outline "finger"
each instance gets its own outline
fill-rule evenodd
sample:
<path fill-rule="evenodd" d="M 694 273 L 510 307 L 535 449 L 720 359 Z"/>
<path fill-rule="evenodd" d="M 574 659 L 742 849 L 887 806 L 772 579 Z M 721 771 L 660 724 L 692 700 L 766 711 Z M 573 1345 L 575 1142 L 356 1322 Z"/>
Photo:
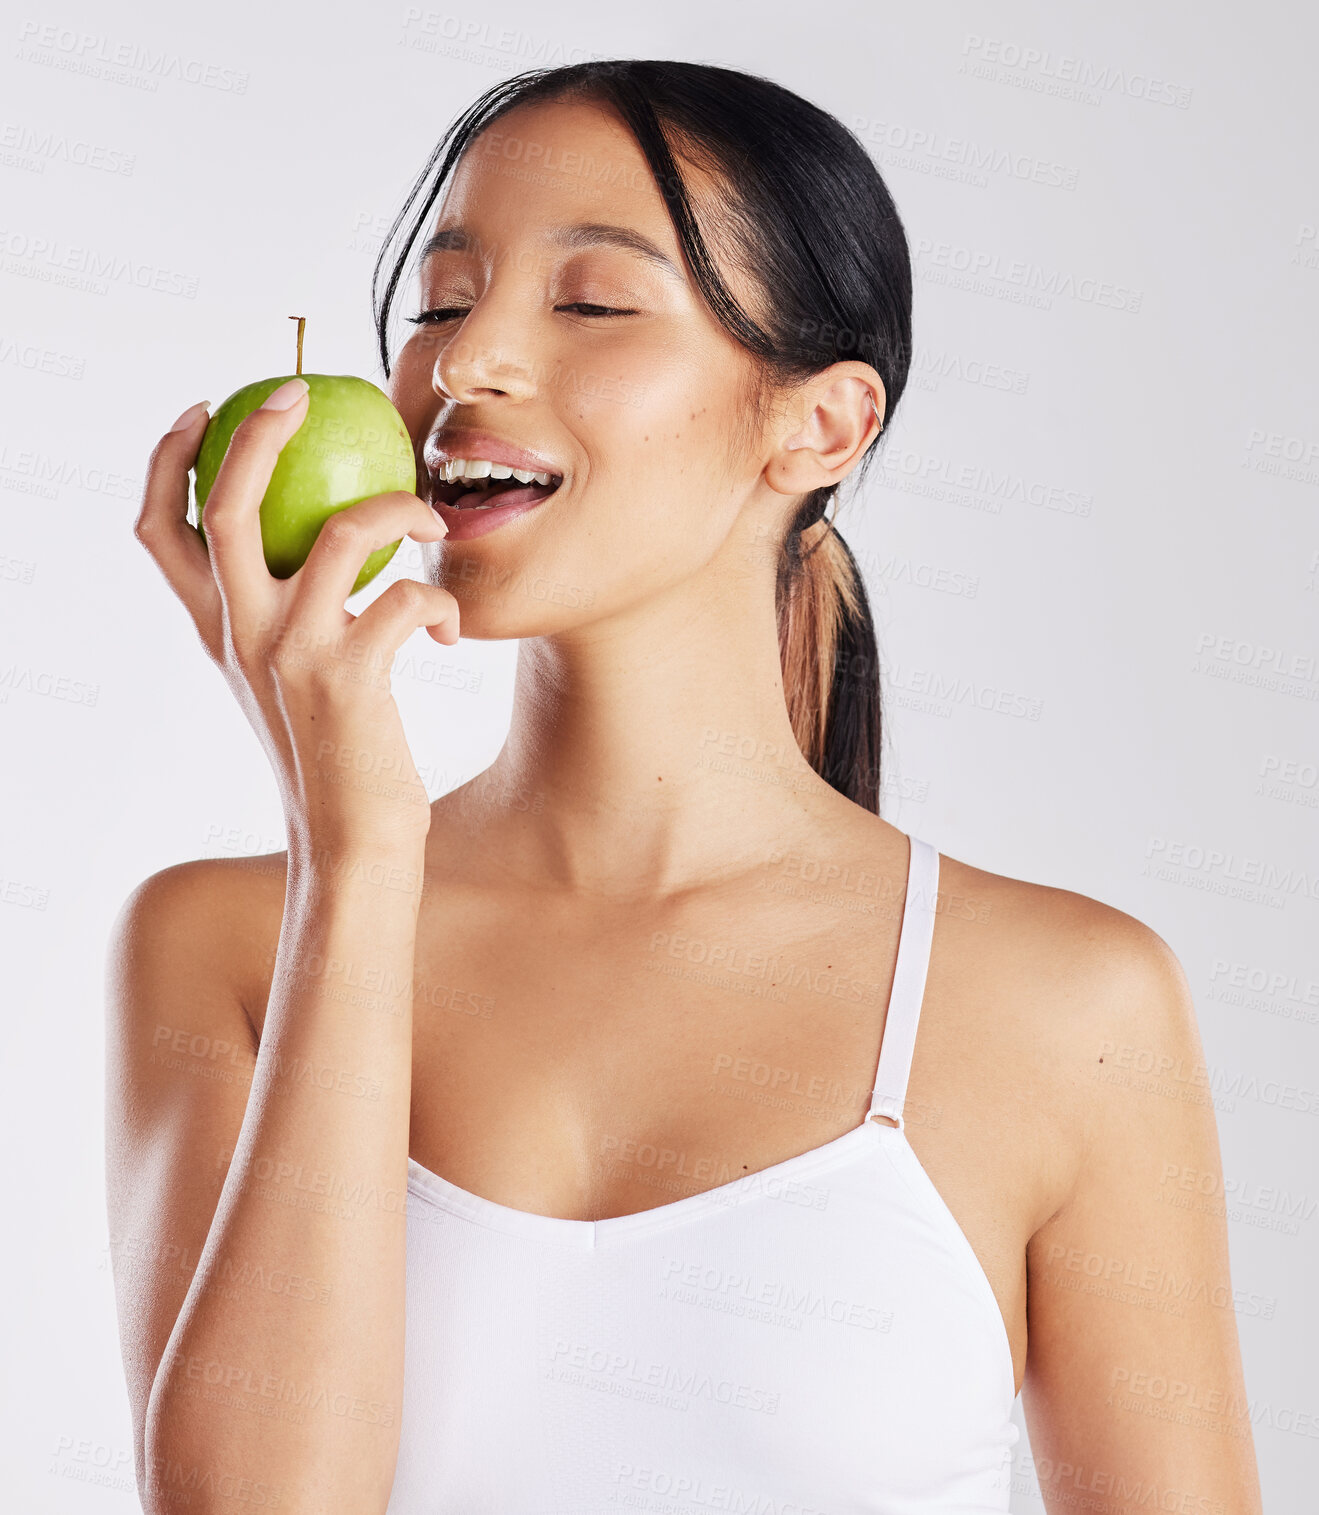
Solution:
<path fill-rule="evenodd" d="M 231 625 L 252 624 L 264 616 L 272 604 L 275 581 L 265 561 L 260 524 L 260 506 L 282 449 L 307 417 L 309 387 L 303 378 L 293 378 L 282 385 L 236 427 L 205 504 L 202 520 L 215 574 Z"/>
<path fill-rule="evenodd" d="M 366 561 L 374 552 L 409 535 L 421 541 L 437 541 L 447 534 L 448 528 L 432 507 L 407 491 L 396 491 L 371 497 L 335 512 L 322 525 L 306 560 L 288 582 L 294 586 L 291 617 L 327 630 L 346 625 L 344 605 Z"/>
<path fill-rule="evenodd" d="M 390 667 L 399 649 L 418 627 L 425 626 L 431 633 L 444 632 L 438 639 L 450 646 L 459 639 L 459 605 L 453 595 L 440 587 L 410 579 L 400 579 L 392 584 L 355 618 L 350 641 L 368 649 L 377 666 Z"/>
<path fill-rule="evenodd" d="M 149 460 L 141 505 L 133 533 L 159 567 L 169 584 L 189 612 L 208 647 L 219 632 L 220 596 L 204 543 L 198 531 L 188 522 L 189 476 L 208 420 L 206 402 L 200 402 L 183 413 L 173 427 L 158 442 Z"/>

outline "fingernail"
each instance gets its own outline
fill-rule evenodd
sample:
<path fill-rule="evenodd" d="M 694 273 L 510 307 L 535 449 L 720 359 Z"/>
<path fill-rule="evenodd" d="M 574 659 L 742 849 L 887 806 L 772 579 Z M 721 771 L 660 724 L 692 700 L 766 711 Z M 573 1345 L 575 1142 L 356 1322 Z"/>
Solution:
<path fill-rule="evenodd" d="M 304 378 L 296 377 L 288 380 L 271 393 L 259 408 L 274 410 L 286 410 L 296 404 L 301 397 L 309 391 L 309 386 Z"/>
<path fill-rule="evenodd" d="M 169 429 L 170 433 L 187 429 L 202 415 L 206 412 L 209 401 L 202 401 L 195 404 L 184 411 Z"/>

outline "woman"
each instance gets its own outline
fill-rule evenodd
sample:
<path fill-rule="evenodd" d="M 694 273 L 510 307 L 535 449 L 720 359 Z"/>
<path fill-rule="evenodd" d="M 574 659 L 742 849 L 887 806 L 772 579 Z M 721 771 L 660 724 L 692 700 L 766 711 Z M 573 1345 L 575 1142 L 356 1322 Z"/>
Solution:
<path fill-rule="evenodd" d="M 386 373 L 418 453 L 417 494 L 380 495 L 333 516 L 298 574 L 276 582 L 262 560 L 256 510 L 277 455 L 306 416 L 305 385 L 291 380 L 237 430 L 206 508 L 210 556 L 184 517 L 206 406 L 190 409 L 154 451 L 137 533 L 184 601 L 266 748 L 284 799 L 290 847 L 275 859 L 188 862 L 148 878 L 127 902 L 114 940 L 108 1171 L 123 1341 L 145 1508 L 329 1511 L 1001 1511 L 1027 1478 L 1010 1413 L 1020 1387 L 1047 1507 L 1259 1509 L 1221 1218 L 1164 1204 L 1167 1171 L 1219 1172 L 1212 1108 L 1141 1090 L 1130 1050 L 1194 1067 L 1201 1051 L 1186 981 L 1168 946 L 1145 925 L 1090 898 L 977 870 L 879 819 L 879 677 L 864 590 L 826 506 L 868 460 L 903 391 L 910 353 L 911 270 L 899 215 L 862 147 L 834 118 L 764 79 L 684 62 L 609 62 L 529 74 L 491 89 L 440 143 L 382 251 L 376 312 Z M 389 691 L 393 655 L 418 626 L 446 647 L 466 637 L 521 639 L 511 734 L 484 775 L 430 804 Z M 423 545 L 428 581 L 394 583 L 355 619 L 342 605 L 367 553 L 406 534 Z M 392 358 L 389 315 L 413 255 L 421 285 L 410 336 Z"/>

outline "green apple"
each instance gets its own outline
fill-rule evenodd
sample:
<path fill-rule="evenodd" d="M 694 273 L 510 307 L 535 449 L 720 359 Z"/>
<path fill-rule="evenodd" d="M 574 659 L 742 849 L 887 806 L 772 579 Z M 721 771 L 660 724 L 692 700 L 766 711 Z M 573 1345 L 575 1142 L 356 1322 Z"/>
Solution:
<path fill-rule="evenodd" d="M 416 467 L 412 443 L 403 420 L 386 395 L 372 383 L 353 375 L 297 374 L 264 379 L 239 388 L 216 409 L 206 429 L 195 464 L 195 490 L 198 528 L 204 539 L 203 510 L 231 438 L 239 423 L 290 377 L 303 377 L 309 386 L 308 409 L 299 428 L 282 449 L 258 511 L 265 559 L 273 577 L 288 578 L 304 563 L 323 524 L 333 513 L 380 493 L 416 490 Z M 372 552 L 349 593 L 360 591 L 389 562 L 403 539 Z"/>

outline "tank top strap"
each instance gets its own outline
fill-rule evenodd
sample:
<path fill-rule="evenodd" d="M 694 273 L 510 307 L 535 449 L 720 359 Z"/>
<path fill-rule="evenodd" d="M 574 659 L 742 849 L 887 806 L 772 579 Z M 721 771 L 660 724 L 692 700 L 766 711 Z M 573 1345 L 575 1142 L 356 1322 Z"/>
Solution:
<path fill-rule="evenodd" d="M 894 976 L 882 1037 L 875 1085 L 867 1118 L 879 1114 L 896 1120 L 900 1129 L 905 1125 L 903 1110 L 927 976 L 934 927 L 940 856 L 935 846 L 913 835 L 909 837 L 910 849 L 909 868 Z"/>

